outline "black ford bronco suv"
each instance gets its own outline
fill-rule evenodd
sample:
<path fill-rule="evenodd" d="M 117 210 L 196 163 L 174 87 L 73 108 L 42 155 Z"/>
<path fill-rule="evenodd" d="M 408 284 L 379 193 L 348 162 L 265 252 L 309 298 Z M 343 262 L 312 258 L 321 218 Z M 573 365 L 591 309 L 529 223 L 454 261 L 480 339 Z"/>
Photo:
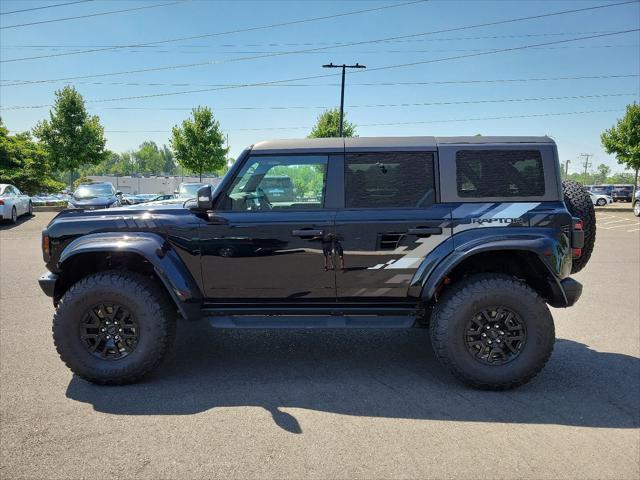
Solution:
<path fill-rule="evenodd" d="M 177 317 L 190 320 L 206 318 L 214 328 L 430 328 L 435 355 L 461 380 L 477 388 L 506 389 L 526 383 L 542 369 L 554 348 L 554 323 L 548 307 L 571 307 L 581 295 L 582 285 L 568 277 L 587 263 L 595 237 L 594 210 L 587 192 L 575 183 L 561 184 L 556 144 L 547 137 L 410 137 L 402 138 L 341 138 L 265 141 L 246 149 L 215 191 L 207 185 L 183 205 L 146 204 L 101 210 L 66 210 L 57 215 L 42 233 L 43 255 L 48 271 L 38 282 L 54 302 L 53 337 L 58 352 L 70 369 L 82 378 L 102 385 L 134 382 L 158 365 L 172 342 Z M 287 195 L 274 195 L 274 184 L 289 184 Z"/>

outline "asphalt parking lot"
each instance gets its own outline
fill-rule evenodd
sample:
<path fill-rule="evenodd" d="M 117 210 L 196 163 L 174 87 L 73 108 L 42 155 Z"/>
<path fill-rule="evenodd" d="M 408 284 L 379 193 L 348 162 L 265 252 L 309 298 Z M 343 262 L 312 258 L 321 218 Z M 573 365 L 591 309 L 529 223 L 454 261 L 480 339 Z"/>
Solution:
<path fill-rule="evenodd" d="M 636 479 L 640 477 L 640 222 L 629 212 L 599 212 L 596 248 L 589 266 L 575 277 L 584 284 L 583 297 L 574 308 L 554 311 L 558 341 L 552 358 L 543 373 L 530 384 L 510 392 L 479 392 L 460 385 L 435 362 L 426 331 L 213 331 L 205 324 L 180 324 L 174 352 L 150 378 L 139 384 L 122 387 L 98 387 L 73 377 L 58 359 L 51 338 L 52 302 L 40 292 L 36 280 L 44 270 L 40 252 L 40 231 L 54 213 L 41 213 L 14 226 L 0 226 L 0 478 L 7 478 L 405 478 L 591 478 Z"/>

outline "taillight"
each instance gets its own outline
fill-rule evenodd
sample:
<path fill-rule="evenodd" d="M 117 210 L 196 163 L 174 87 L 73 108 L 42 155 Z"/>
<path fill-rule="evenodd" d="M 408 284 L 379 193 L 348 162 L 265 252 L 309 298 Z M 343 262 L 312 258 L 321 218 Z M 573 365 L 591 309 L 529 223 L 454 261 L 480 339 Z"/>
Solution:
<path fill-rule="evenodd" d="M 583 225 L 583 224 L 582 220 L 579 219 L 575 221 L 574 225 L 574 229 L 577 230 L 584 230 Z"/>
<path fill-rule="evenodd" d="M 4 200 L 0 199 L 0 205 L 5 205 Z"/>
<path fill-rule="evenodd" d="M 573 258 L 577 258 L 581 257 L 582 253 L 582 248 L 572 248 L 572 256 Z"/>

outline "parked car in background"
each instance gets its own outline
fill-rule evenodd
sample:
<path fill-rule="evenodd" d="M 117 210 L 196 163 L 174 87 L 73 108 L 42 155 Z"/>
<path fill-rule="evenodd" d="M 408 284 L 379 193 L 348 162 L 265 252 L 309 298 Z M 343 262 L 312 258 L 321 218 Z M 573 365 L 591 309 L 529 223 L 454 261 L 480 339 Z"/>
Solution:
<path fill-rule="evenodd" d="M 605 206 L 605 205 L 613 203 L 613 200 L 611 196 L 603 194 L 599 194 L 591 192 L 589 192 L 590 197 L 593 204 L 599 206 Z"/>
<path fill-rule="evenodd" d="M 100 183 L 83 184 L 79 185 L 68 203 L 68 208 L 73 209 L 81 209 L 88 210 L 117 207 L 121 205 L 120 197 L 122 196 L 122 192 L 117 192 L 112 184 L 108 182 L 98 182 Z"/>
<path fill-rule="evenodd" d="M 597 194 L 611 196 L 612 191 L 613 189 L 613 185 L 592 185 L 590 186 L 586 186 L 586 188 L 589 192 Z"/>
<path fill-rule="evenodd" d="M 620 201 L 631 202 L 633 194 L 633 185 L 614 185 L 611 194 L 611 198 L 612 196 L 614 202 Z"/>
<path fill-rule="evenodd" d="M 179 186 L 175 193 L 175 198 L 184 200 L 191 199 L 195 199 L 197 197 L 197 193 L 199 189 L 210 184 L 203 183 L 187 182 L 182 182 Z"/>
<path fill-rule="evenodd" d="M 162 201 L 174 199 L 176 197 L 172 194 L 161 194 L 156 196 L 152 199 L 150 201 L 154 202 L 158 201 Z"/>
<path fill-rule="evenodd" d="M 18 188 L 13 185 L 7 184 L 0 184 L 0 221 L 7 220 L 12 223 L 16 223 L 19 216 L 27 214 L 31 216 L 33 207 L 30 196 L 22 193 Z"/>
<path fill-rule="evenodd" d="M 633 205 L 633 210 L 634 214 L 636 217 L 640 217 L 640 190 L 637 189 L 635 195 Z"/>

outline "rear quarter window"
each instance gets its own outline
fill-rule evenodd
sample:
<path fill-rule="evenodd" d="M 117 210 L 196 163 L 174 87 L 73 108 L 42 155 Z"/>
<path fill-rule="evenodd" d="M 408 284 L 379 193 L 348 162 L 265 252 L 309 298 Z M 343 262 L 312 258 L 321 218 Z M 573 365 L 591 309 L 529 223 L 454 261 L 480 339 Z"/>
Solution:
<path fill-rule="evenodd" d="M 458 196 L 462 198 L 513 197 L 541 197 L 545 195 L 545 177 L 541 153 L 537 150 L 458 150 L 455 157 L 456 171 L 456 184 Z"/>

